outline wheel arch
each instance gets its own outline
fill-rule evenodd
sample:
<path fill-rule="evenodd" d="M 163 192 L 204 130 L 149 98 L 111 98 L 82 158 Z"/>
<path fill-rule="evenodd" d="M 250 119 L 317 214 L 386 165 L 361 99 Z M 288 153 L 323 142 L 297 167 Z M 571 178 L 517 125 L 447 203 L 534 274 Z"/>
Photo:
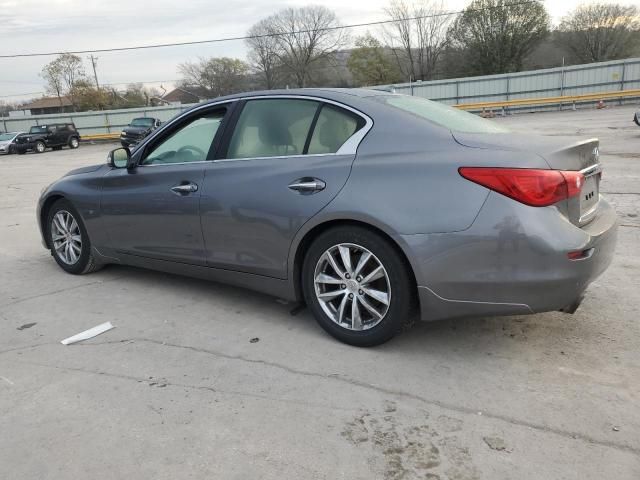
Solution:
<path fill-rule="evenodd" d="M 415 298 L 418 302 L 417 289 L 417 282 L 414 270 L 409 258 L 400 244 L 394 237 L 381 228 L 365 221 L 343 218 L 345 219 L 333 219 L 324 221 L 313 226 L 306 231 L 296 245 L 293 264 L 290 273 L 292 276 L 295 298 L 299 301 L 303 301 L 302 288 L 302 265 L 307 251 L 315 238 L 327 230 L 338 227 L 355 226 L 366 229 L 380 236 L 389 242 L 399 255 L 404 262 L 411 278 L 411 282 L 415 287 Z"/>
<path fill-rule="evenodd" d="M 40 210 L 39 220 L 41 232 L 46 246 L 50 248 L 48 237 L 46 233 L 47 229 L 46 221 L 50 210 L 54 203 L 62 199 L 66 198 L 64 195 L 55 193 L 51 195 L 45 199 Z"/>

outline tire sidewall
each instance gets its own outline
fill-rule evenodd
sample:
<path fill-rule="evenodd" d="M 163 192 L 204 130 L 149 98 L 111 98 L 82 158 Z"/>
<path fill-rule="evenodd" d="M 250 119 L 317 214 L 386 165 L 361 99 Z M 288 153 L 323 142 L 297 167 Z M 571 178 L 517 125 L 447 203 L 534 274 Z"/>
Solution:
<path fill-rule="evenodd" d="M 83 273 L 89 264 L 91 249 L 90 241 L 82 218 L 72 204 L 66 200 L 58 200 L 52 206 L 48 212 L 45 226 L 48 244 L 50 248 L 51 254 L 59 266 L 68 273 L 77 274 Z M 72 265 L 67 264 L 59 258 L 58 254 L 54 250 L 51 230 L 51 225 L 54 215 L 61 210 L 69 211 L 78 224 L 82 237 L 82 243 L 80 257 L 76 263 Z"/>
<path fill-rule="evenodd" d="M 46 149 L 46 145 L 41 141 L 37 141 L 34 146 L 34 151 L 37 153 L 44 153 L 44 152 Z M 43 146 L 42 150 L 40 150 L 38 149 L 38 145 L 42 145 Z"/>
<path fill-rule="evenodd" d="M 346 343 L 357 346 L 374 346 L 385 342 L 397 334 L 407 322 L 411 314 L 414 290 L 406 264 L 396 250 L 394 246 L 377 234 L 361 227 L 340 227 L 323 233 L 312 243 L 305 256 L 302 272 L 302 286 L 305 300 L 321 327 L 331 335 Z M 341 243 L 351 243 L 364 247 L 376 256 L 387 272 L 391 290 L 391 300 L 389 308 L 384 318 L 378 325 L 369 329 L 360 331 L 351 331 L 334 323 L 325 313 L 315 295 L 314 274 L 317 262 L 322 254 L 330 248 Z"/>

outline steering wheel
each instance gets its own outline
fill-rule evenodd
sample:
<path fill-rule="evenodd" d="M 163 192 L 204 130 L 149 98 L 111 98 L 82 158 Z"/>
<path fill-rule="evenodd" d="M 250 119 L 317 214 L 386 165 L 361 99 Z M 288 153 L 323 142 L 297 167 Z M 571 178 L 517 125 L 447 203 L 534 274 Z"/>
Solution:
<path fill-rule="evenodd" d="M 190 145 L 186 145 L 179 148 L 176 153 L 176 156 L 180 156 L 184 153 L 189 152 L 189 155 L 193 155 L 192 151 L 193 152 L 194 152 L 199 156 L 201 160 L 205 160 L 206 158 L 206 154 L 204 151 L 197 147 Z"/>

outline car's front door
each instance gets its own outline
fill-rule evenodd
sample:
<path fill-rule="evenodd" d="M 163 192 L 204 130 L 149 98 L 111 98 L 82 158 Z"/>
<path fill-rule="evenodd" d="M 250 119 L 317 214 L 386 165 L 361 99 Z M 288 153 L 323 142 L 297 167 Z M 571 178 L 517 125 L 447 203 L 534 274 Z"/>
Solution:
<path fill-rule="evenodd" d="M 281 278 L 286 278 L 288 254 L 293 237 L 303 224 L 330 202 L 346 183 L 355 155 L 355 147 L 340 148 L 344 143 L 366 124 L 366 119 L 351 111 L 316 100 L 290 98 L 266 98 L 249 100 L 239 107 L 233 131 L 226 134 L 216 161 L 206 166 L 201 202 L 201 218 L 209 266 Z"/>
<path fill-rule="evenodd" d="M 104 178 L 101 205 L 101 215 L 112 248 L 121 253 L 162 260 L 201 265 L 206 264 L 199 209 L 205 164 L 214 157 L 217 135 L 227 110 L 224 106 L 217 106 L 201 112 L 194 113 L 134 153 L 134 160 L 139 163 L 136 169 L 112 169 Z"/>

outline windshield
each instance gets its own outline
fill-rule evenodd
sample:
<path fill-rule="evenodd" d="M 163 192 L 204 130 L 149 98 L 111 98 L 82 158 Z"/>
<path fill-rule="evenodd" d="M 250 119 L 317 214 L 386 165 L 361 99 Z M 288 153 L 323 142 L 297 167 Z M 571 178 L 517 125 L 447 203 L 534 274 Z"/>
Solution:
<path fill-rule="evenodd" d="M 8 141 L 13 139 L 16 134 L 14 133 L 3 133 L 5 134 L 0 134 L 0 141 Z"/>
<path fill-rule="evenodd" d="M 509 130 L 493 122 L 467 112 L 436 102 L 428 100 L 424 98 L 404 95 L 385 95 L 374 98 L 389 105 L 430 121 L 450 130 L 463 133 L 504 133 L 509 132 Z"/>
<path fill-rule="evenodd" d="M 45 126 L 32 126 L 29 131 L 30 134 L 41 133 L 46 133 L 47 131 L 47 127 Z"/>
<path fill-rule="evenodd" d="M 149 127 L 153 126 L 154 122 L 154 118 L 137 118 L 132 120 L 132 121 L 129 126 L 138 127 Z"/>

